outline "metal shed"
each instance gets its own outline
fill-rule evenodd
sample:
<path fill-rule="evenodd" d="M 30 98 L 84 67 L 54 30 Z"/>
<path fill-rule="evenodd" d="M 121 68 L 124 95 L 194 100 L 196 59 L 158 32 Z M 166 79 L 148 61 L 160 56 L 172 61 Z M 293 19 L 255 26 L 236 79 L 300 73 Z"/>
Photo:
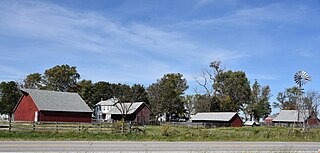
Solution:
<path fill-rule="evenodd" d="M 235 112 L 204 112 L 202 113 L 197 113 L 192 119 L 191 118 L 192 122 L 203 123 L 207 125 L 216 126 L 223 126 L 238 127 L 242 127 L 243 122 L 242 121 L 238 114 Z"/>

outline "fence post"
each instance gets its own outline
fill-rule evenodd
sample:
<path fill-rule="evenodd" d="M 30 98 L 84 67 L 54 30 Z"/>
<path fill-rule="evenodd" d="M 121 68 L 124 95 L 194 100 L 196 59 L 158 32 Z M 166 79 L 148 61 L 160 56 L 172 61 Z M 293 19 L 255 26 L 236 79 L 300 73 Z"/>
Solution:
<path fill-rule="evenodd" d="M 58 122 L 56 122 L 56 132 L 58 132 Z"/>
<path fill-rule="evenodd" d="M 9 121 L 9 132 L 11 132 L 11 125 L 12 127 L 11 122 L 11 118 Z"/>
<path fill-rule="evenodd" d="M 35 131 L 35 122 L 33 122 L 33 131 Z"/>

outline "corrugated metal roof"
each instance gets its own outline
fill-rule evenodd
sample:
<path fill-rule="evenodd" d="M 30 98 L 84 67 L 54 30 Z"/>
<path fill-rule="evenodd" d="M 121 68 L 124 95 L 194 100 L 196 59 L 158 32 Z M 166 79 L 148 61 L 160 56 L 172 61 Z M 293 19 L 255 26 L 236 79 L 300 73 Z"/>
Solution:
<path fill-rule="evenodd" d="M 229 121 L 236 115 L 238 114 L 235 112 L 204 112 L 202 113 L 197 113 L 194 117 L 193 116 L 191 120 L 194 121 L 198 120 L 203 121 Z"/>
<path fill-rule="evenodd" d="M 105 106 L 112 106 L 116 104 L 119 100 L 116 98 L 110 98 L 110 99 L 103 101 L 98 102 L 96 105 Z"/>
<path fill-rule="evenodd" d="M 121 113 L 127 111 L 129 112 L 125 114 L 131 114 L 135 112 L 144 102 L 133 102 L 131 106 L 131 103 L 117 103 L 116 106 L 115 106 L 108 112 L 111 114 L 118 114 L 120 115 L 124 113 Z"/>
<path fill-rule="evenodd" d="M 273 119 L 273 122 L 303 122 L 305 117 L 309 117 L 309 115 L 310 115 L 308 110 L 303 110 L 299 112 L 299 121 L 298 118 L 298 111 L 296 110 L 281 110 L 278 116 Z"/>
<path fill-rule="evenodd" d="M 92 112 L 92 111 L 82 98 L 80 97 L 78 93 L 63 92 L 51 91 L 42 90 L 28 89 L 22 89 L 20 90 L 26 93 L 27 93 L 31 96 L 39 110 L 54 111 L 58 111 L 79 112 Z"/>

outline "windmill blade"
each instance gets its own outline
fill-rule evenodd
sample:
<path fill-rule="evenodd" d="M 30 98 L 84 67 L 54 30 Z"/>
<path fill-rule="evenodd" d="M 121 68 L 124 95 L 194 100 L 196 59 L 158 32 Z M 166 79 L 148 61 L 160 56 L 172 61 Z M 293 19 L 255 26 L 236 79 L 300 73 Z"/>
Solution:
<path fill-rule="evenodd" d="M 304 85 L 305 84 L 309 81 L 311 81 L 311 77 L 306 73 L 308 72 L 302 71 L 298 71 L 294 76 L 294 80 L 296 83 L 297 84 L 300 86 Z"/>

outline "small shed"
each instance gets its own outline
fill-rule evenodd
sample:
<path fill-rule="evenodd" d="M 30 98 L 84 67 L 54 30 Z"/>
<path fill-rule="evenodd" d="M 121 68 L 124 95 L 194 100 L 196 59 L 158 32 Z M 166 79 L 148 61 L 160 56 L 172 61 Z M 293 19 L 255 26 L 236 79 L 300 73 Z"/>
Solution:
<path fill-rule="evenodd" d="M 246 121 L 244 124 L 244 126 L 253 126 L 251 127 L 255 126 L 259 126 L 261 125 L 257 122 L 253 121 Z"/>
<path fill-rule="evenodd" d="M 281 110 L 278 116 L 274 118 L 272 122 L 275 123 L 282 124 L 286 124 L 288 125 L 296 123 L 300 124 L 307 123 L 307 125 L 312 126 L 318 126 L 319 124 L 319 119 L 318 119 L 316 114 L 314 111 L 304 110 L 299 111 L 297 110 Z"/>
<path fill-rule="evenodd" d="M 132 121 L 138 124 L 143 124 L 141 125 L 148 124 L 149 124 L 150 119 L 151 111 L 147 105 L 143 102 L 135 102 L 131 103 L 117 103 L 109 112 L 111 115 L 111 119 L 116 120 L 120 120 L 122 119 L 124 114 L 126 114 L 125 119 L 127 121 Z"/>
<path fill-rule="evenodd" d="M 221 127 L 219 126 L 234 127 L 242 127 L 243 122 L 240 117 L 236 112 L 201 112 L 203 113 L 199 113 L 195 114 L 191 120 L 192 120 L 192 122 L 200 123 L 204 123 L 206 125 L 214 126 Z"/>
<path fill-rule="evenodd" d="M 37 121 L 58 122 L 91 122 L 92 118 L 92 111 L 82 98 L 77 93 L 52 91 L 29 89 L 21 89 L 23 95 L 18 103 L 14 109 L 14 119 L 17 121 Z"/>

